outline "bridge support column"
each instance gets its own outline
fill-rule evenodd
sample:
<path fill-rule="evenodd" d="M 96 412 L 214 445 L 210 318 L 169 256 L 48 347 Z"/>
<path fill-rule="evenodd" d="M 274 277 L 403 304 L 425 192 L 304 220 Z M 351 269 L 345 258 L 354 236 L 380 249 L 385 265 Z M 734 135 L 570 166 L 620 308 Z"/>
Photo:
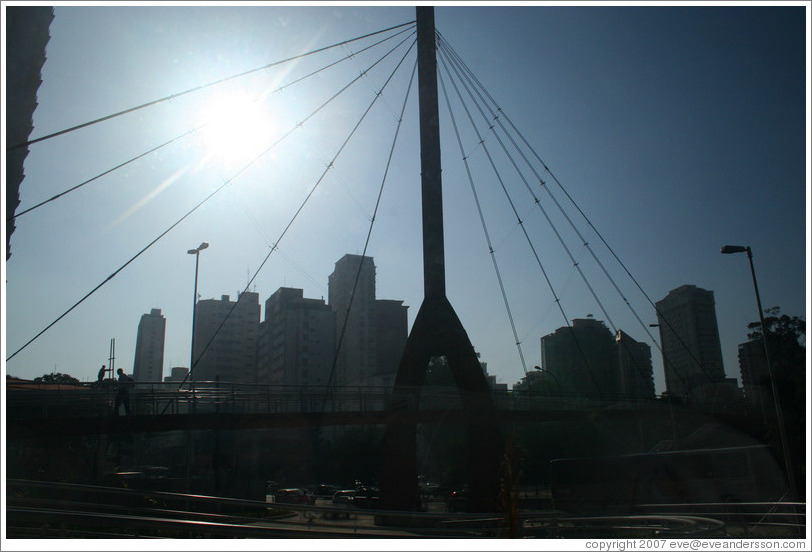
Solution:
<path fill-rule="evenodd" d="M 416 318 L 401 361 L 389 410 L 388 423 L 383 440 L 380 479 L 382 508 L 398 510 L 415 510 L 419 508 L 418 471 L 416 456 L 416 422 L 420 391 L 425 381 L 426 370 L 432 357 L 445 356 L 461 395 L 465 417 L 467 452 L 468 510 L 483 512 L 496 512 L 499 492 L 499 470 L 504 447 L 489 386 L 467 334 L 449 302 L 444 296 L 425 299 Z"/>
<path fill-rule="evenodd" d="M 468 509 L 472 511 L 496 512 L 499 487 L 499 469 L 503 447 L 489 386 L 466 332 L 446 297 L 445 278 L 441 165 L 435 31 L 433 6 L 416 7 L 420 127 L 423 240 L 424 282 L 424 300 L 409 336 L 399 368 L 389 412 L 389 420 L 383 441 L 380 480 L 382 506 L 387 509 L 412 510 L 419 508 L 418 471 L 416 456 L 416 418 L 420 390 L 424 384 L 426 370 L 432 357 L 445 356 L 461 394 L 466 421 L 467 439 Z"/>

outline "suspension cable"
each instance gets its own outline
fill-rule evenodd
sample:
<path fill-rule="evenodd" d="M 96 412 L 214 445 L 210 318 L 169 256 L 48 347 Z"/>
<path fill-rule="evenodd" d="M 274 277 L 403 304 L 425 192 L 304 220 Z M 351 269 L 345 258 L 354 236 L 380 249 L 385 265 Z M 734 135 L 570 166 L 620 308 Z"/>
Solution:
<path fill-rule="evenodd" d="M 296 60 L 337 47 L 409 25 L 415 23 L 412 21 L 395 26 L 330 45 L 282 60 L 271 63 L 189 89 L 133 107 L 78 125 L 58 131 L 42 137 L 23 142 L 7 147 L 7 151 L 24 147 L 93 125 L 148 107 L 172 100 L 191 93 L 214 86 L 285 63 Z"/>
<path fill-rule="evenodd" d="M 458 127 L 441 72 L 438 72 L 439 82 L 445 100 L 460 152 L 481 224 L 504 304 L 522 366 L 523 372 L 527 376 L 527 367 L 514 319 L 500 270 L 492 243 L 479 198 L 468 161 L 469 158 L 465 151 Z M 443 67 L 448 70 L 441 55 L 440 60 Z M 480 145 L 484 142 L 480 141 Z"/>
<path fill-rule="evenodd" d="M 534 204 L 540 211 L 573 265 L 609 324 L 614 336 L 618 335 L 618 329 L 609 313 L 587 277 L 563 237 L 539 199 L 533 191 L 523 173 L 499 136 L 495 127 L 479 105 L 483 105 L 490 110 L 487 104 L 478 90 L 472 91 L 466 82 L 466 78 L 460 73 L 459 60 L 454 59 L 443 49 L 444 55 L 449 56 L 449 63 L 480 114 L 486 125 L 502 148 L 503 153 L 507 156 L 532 199 Z M 644 367 L 639 365 L 635 357 L 629 349 L 629 344 L 624 340 L 621 345 L 626 351 L 639 374 L 644 375 Z M 533 168 L 522 151 L 517 146 L 515 140 L 502 128 L 506 136 L 519 154 L 533 171 Z M 493 162 L 480 135 L 480 141 L 493 167 Z M 583 360 L 589 367 L 589 363 L 582 351 Z M 479 98 L 479 103 L 474 96 L 474 91 Z M 507 192 L 500 178 L 503 189 L 507 195 Z M 445 43 L 441 43 L 441 48 L 445 47 Z M 470 122 L 475 129 L 473 121 Z M 495 122 L 497 117 L 492 117 Z"/>
<path fill-rule="evenodd" d="M 415 61 L 400 112 L 388 156 L 369 226 L 358 269 L 356 273 L 348 305 L 341 328 L 338 340 L 336 344 L 329 377 L 327 383 L 327 388 L 320 415 L 324 414 L 329 400 L 332 395 L 334 379 L 340 353 L 358 285 L 363 265 L 363 259 L 366 255 L 379 208 L 384 188 L 388 175 L 397 142 L 401 128 L 406 107 L 409 98 L 417 68 L 417 61 Z M 384 90 L 382 88 L 378 95 Z"/>
<path fill-rule="evenodd" d="M 492 120 L 496 122 L 511 142 L 513 146 L 531 170 L 543 189 L 545 190 L 581 241 L 583 245 L 589 252 L 606 277 L 613 286 L 621 298 L 630 310 L 651 341 L 661 353 L 665 362 L 669 362 L 661 347 L 654 339 L 650 332 L 617 284 L 604 265 L 596 255 L 592 248 L 572 221 L 569 215 L 563 208 L 558 200 L 540 176 L 524 154 L 511 135 L 501 122 L 500 115 L 507 117 L 485 88 L 468 67 L 464 64 L 456 53 L 454 53 L 457 64 L 462 67 L 466 73 L 466 77 L 468 81 L 476 91 L 482 102 L 487 107 L 491 114 Z M 511 126 L 524 142 L 527 147 L 531 149 L 538 159 L 548 172 L 550 172 L 546 165 L 538 156 L 533 148 L 527 142 L 515 126 L 508 120 Z M 692 356 L 697 364 L 702 370 L 703 375 L 710 381 L 704 369 L 687 346 L 682 340 L 680 336 L 676 336 L 690 356 Z M 480 93 L 480 89 L 487 96 L 497 109 L 498 114 L 492 111 Z M 593 295 L 615 331 L 617 332 L 601 302 L 593 293 Z M 684 376 L 675 370 L 673 373 L 681 380 L 683 384 L 687 385 Z M 634 363 L 638 371 L 641 375 L 645 375 L 643 372 L 644 368 L 635 361 Z M 623 344 L 632 359 L 635 358 L 628 349 L 628 345 L 624 342 Z M 592 288 L 583 275 L 585 281 L 591 292 Z M 567 195 L 576 207 L 578 207 L 569 195 Z M 586 219 L 586 215 L 578 208 L 578 209 Z M 542 207 L 542 212 L 547 216 Z M 563 186 L 559 185 L 563 191 Z M 474 84 L 471 79 L 476 82 Z"/>
<path fill-rule="evenodd" d="M 600 391 L 593 369 L 581 345 L 559 298 L 536 249 L 529 235 L 522 219 L 509 193 L 483 138 L 479 132 L 467 107 L 464 108 L 474 131 L 492 168 L 518 223 L 550 290 L 571 334 L 577 348 L 581 355 L 596 391 Z M 503 150 L 508 156 L 516 170 L 523 179 L 521 172 L 507 151 L 499 136 L 495 135 Z M 465 107 L 461 93 L 454 83 L 459 98 Z M 474 99 L 476 107 L 481 110 Z M 443 65 L 448 69 L 443 60 Z"/>
<path fill-rule="evenodd" d="M 197 131 L 200 128 L 195 128 L 165 142 L 157 146 L 109 169 L 74 186 L 57 194 L 52 197 L 22 211 L 18 213 L 7 216 L 7 221 L 15 220 L 21 216 L 64 196 L 94 181 L 115 171 L 156 151 Z"/>
<path fill-rule="evenodd" d="M 122 163 L 74 186 L 54 196 L 18 213 L 7 216 L 7 221 L 11 221 L 70 193 L 129 164 L 161 149 L 181 139 L 199 131 L 211 122 L 207 121 L 200 125 Z M 407 28 L 365 47 L 354 54 L 350 54 L 283 85 L 269 92 L 264 93 L 254 99 L 254 103 L 259 103 L 272 95 L 280 92 L 289 87 L 339 64 L 361 53 L 377 46 L 410 30 Z"/>
<path fill-rule="evenodd" d="M 703 376 L 711 383 L 712 380 L 701 363 L 659 310 L 596 228 L 533 148 L 473 73 L 450 47 L 447 42 L 443 41 L 443 46 L 450 51 L 456 61 L 464 70 L 469 81 L 473 80 L 475 89 L 482 91 L 497 109 L 496 114 L 488 107 L 494 120 L 511 141 L 513 145 L 533 172 L 542 187 L 549 195 L 591 255 L 632 313 L 651 341 L 663 355 L 664 361 L 668 362 L 662 349 L 612 277 L 551 191 L 532 165 L 512 138 L 510 134 L 501 122 L 501 118 L 505 118 L 511 127 L 547 172 L 601 240 L 630 278 L 652 306 L 660 317 L 672 331 L 699 368 Z M 678 371 L 672 372 L 685 383 L 684 378 Z M 487 107 L 487 103 L 483 98 L 483 102 Z"/>
<path fill-rule="evenodd" d="M 405 41 L 405 39 L 381 57 L 366 70 L 357 76 L 312 112 L 303 120 L 295 125 L 275 142 L 251 160 L 236 173 L 179 219 L 109 276 L 73 305 L 6 359 L 8 361 L 24 349 L 113 278 L 138 257 L 172 230 L 185 219 L 231 182 L 295 131 L 332 101 L 356 82 L 366 73 L 387 57 Z M 304 202 L 294 216 L 294 221 L 303 207 Z M 288 230 L 293 221 L 292 219 L 281 236 Z M 309 198 L 315 190 L 315 186 L 307 197 Z M 191 373 L 192 366 L 187 376 Z"/>
<path fill-rule="evenodd" d="M 372 101 L 361 116 L 322 173 L 308 194 L 298 208 L 262 261 L 252 277 L 248 282 L 243 292 L 244 293 L 248 290 L 280 243 L 324 179 L 338 158 L 357 131 L 382 94 L 384 89 L 413 47 L 413 42 L 393 71 L 380 91 L 376 93 Z M 237 306 L 237 301 L 231 308 L 222 321 L 199 355 L 194 359 L 193 364 L 178 388 L 180 389 L 193 373 L 193 369 L 214 341 L 217 335 Z M 356 82 L 374 66 L 374 65 L 364 71 L 351 82 Z"/>

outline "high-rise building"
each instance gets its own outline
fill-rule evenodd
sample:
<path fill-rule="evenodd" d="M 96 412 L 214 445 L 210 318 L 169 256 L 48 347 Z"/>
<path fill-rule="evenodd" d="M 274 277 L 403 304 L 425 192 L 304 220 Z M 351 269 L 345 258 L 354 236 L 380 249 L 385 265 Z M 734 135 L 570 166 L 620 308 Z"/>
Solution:
<path fill-rule="evenodd" d="M 337 385 L 393 385 L 408 334 L 407 308 L 402 301 L 386 300 L 376 300 L 376 270 L 372 257 L 347 254 L 336 262 L 334 272 L 328 277 L 328 302 L 336 317 L 336 347 L 340 347 L 337 359 L 335 381 Z"/>
<path fill-rule="evenodd" d="M 377 360 L 376 369 L 372 376 L 392 376 L 391 383 L 387 378 L 379 383 L 385 385 L 394 385 L 394 377 L 397 373 L 408 336 L 408 320 L 407 313 L 408 307 L 399 300 L 392 300 L 376 299 L 375 304 L 376 326 Z"/>
<path fill-rule="evenodd" d="M 618 357 L 618 370 L 619 382 L 618 389 L 621 396 L 636 399 L 653 399 L 655 395 L 651 354 L 651 349 L 649 345 L 635 340 L 620 329 L 616 336 L 616 345 Z"/>
<path fill-rule="evenodd" d="M 253 292 L 245 292 L 240 294 L 236 302 L 230 300 L 229 295 L 223 295 L 220 300 L 214 299 L 201 300 L 197 302 L 194 326 L 194 349 L 193 354 L 196 364 L 192 369 L 190 378 L 196 381 L 215 381 L 219 376 L 220 382 L 255 383 L 257 379 L 256 367 L 257 337 L 260 315 L 259 295 Z"/>
<path fill-rule="evenodd" d="M 336 384 L 341 385 L 354 384 L 373 375 L 376 370 L 377 352 L 375 346 L 376 338 L 375 293 L 375 267 L 373 258 L 348 254 L 335 263 L 335 269 L 328 279 L 328 301 L 331 308 L 336 314 L 336 343 L 340 348 L 337 361 L 336 376 Z"/>
<path fill-rule="evenodd" d="M 684 285 L 669 292 L 667 296 L 656 304 L 668 395 L 681 398 L 705 400 L 711 399 L 718 395 L 720 385 L 725 385 L 730 383 L 725 377 L 713 292 L 699 288 L 694 285 Z"/>
<path fill-rule="evenodd" d="M 172 367 L 169 376 L 164 377 L 164 382 L 179 382 L 177 383 L 186 382 L 188 373 L 188 368 L 182 367 Z"/>
<path fill-rule="evenodd" d="M 330 381 L 330 375 L 333 364 L 335 336 L 335 314 L 323 299 L 304 298 L 302 289 L 281 287 L 265 302 L 265 320 L 260 324 L 258 340 L 257 371 L 259 383 L 307 386 L 327 385 Z"/>
<path fill-rule="evenodd" d="M 138 327 L 134 360 L 133 365 L 133 376 L 136 381 L 145 382 L 161 382 L 163 375 L 163 369 L 165 334 L 166 321 L 160 309 L 151 309 L 151 313 L 142 315 Z"/>
<path fill-rule="evenodd" d="M 541 337 L 541 369 L 553 379 L 562 394 L 575 396 L 604 397 L 617 395 L 619 383 L 617 375 L 617 356 L 615 338 L 603 322 L 590 318 L 573 320 L 571 326 L 561 327 L 551 334 Z"/>

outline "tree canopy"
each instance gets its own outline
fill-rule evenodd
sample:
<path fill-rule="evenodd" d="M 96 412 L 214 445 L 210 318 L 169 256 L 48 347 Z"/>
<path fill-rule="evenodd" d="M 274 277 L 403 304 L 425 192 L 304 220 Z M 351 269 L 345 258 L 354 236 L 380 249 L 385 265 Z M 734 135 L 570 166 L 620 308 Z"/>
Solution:
<path fill-rule="evenodd" d="M 49 384 L 72 384 L 77 385 L 81 384 L 81 381 L 67 374 L 56 372 L 58 373 L 49 373 L 34 379 L 34 383 Z"/>
<path fill-rule="evenodd" d="M 796 316 L 791 317 L 785 314 L 780 314 L 780 307 L 776 306 L 764 310 L 764 322 L 766 329 L 768 339 L 775 339 L 782 343 L 790 344 L 793 342 L 801 347 L 805 347 L 805 320 Z M 760 321 L 748 323 L 748 338 L 752 340 L 757 340 L 762 338 L 762 325 Z"/>

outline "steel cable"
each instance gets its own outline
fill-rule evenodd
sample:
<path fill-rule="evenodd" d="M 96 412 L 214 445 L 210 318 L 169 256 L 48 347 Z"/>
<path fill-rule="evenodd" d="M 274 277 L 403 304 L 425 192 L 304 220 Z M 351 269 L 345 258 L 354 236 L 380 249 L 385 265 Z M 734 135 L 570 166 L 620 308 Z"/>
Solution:
<path fill-rule="evenodd" d="M 246 71 L 173 94 L 133 107 L 87 122 L 49 134 L 45 136 L 7 147 L 7 151 L 24 147 L 93 125 L 139 110 L 184 96 L 188 94 L 214 86 L 285 63 L 296 60 L 340 46 L 379 34 L 403 27 L 415 23 L 413 21 L 402 24 L 327 46 Z"/>
<path fill-rule="evenodd" d="M 365 73 L 369 71 L 386 58 L 408 39 L 407 37 L 372 64 L 368 69 L 357 76 L 312 112 L 303 120 L 295 125 L 275 142 L 251 160 L 236 173 L 201 201 L 116 270 L 104 280 L 64 312 L 6 359 L 7 362 L 28 346 L 78 306 L 102 287 L 142 254 L 151 247 L 231 182 L 295 131 L 356 82 L 363 77 Z M 299 208 L 293 218 L 283 232 L 281 238 L 287 231 L 303 207 L 304 202 Z M 315 190 L 315 186 L 305 200 L 305 204 Z M 268 258 L 266 257 L 257 273 Z M 187 376 L 191 374 L 192 366 Z M 276 247 L 275 243 L 270 252 Z"/>

